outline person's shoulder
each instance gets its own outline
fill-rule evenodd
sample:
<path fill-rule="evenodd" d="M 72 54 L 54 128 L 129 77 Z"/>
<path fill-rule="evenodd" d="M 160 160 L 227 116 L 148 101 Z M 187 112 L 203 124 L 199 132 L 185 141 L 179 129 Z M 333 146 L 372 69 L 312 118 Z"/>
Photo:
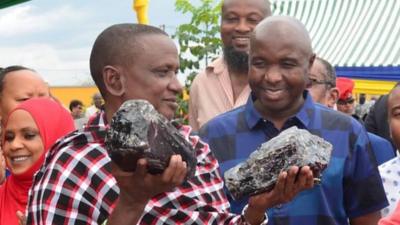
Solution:
<path fill-rule="evenodd" d="M 355 128 L 360 129 L 362 126 L 358 121 L 351 116 L 345 114 L 341 112 L 322 105 L 320 104 L 315 104 L 315 112 L 325 126 L 326 128 L 330 127 L 334 127 L 344 129 L 348 129 L 352 127 L 357 127 Z"/>
<path fill-rule="evenodd" d="M 79 130 L 76 130 L 60 139 L 53 145 L 46 161 L 54 161 L 58 162 L 61 159 L 66 162 L 74 158 L 92 158 L 104 157 L 107 153 L 104 147 L 105 128 L 104 130 L 95 129 L 94 127 L 91 127 Z"/>
<path fill-rule="evenodd" d="M 215 117 L 209 121 L 201 127 L 199 133 L 202 138 L 206 136 L 208 137 L 210 136 L 221 135 L 227 132 L 235 132 L 235 131 L 237 127 L 236 127 L 240 118 L 244 118 L 245 106 L 241 106 L 221 114 Z"/>
<path fill-rule="evenodd" d="M 379 145 L 383 145 L 392 146 L 390 142 L 383 138 L 373 133 L 369 132 L 367 132 L 369 138 L 371 142 L 375 142 L 379 144 Z"/>
<path fill-rule="evenodd" d="M 208 65 L 202 69 L 200 71 L 195 77 L 193 82 L 204 81 L 206 81 L 210 79 L 210 74 L 214 74 L 217 72 L 219 72 L 225 68 L 225 64 L 222 56 L 215 58 L 209 65 Z"/>
<path fill-rule="evenodd" d="M 232 109 L 217 116 L 210 120 L 205 126 L 211 126 L 217 124 L 232 124 L 233 126 L 233 122 L 237 121 L 238 117 L 243 116 L 245 111 L 245 105 L 244 105 L 236 108 Z"/>

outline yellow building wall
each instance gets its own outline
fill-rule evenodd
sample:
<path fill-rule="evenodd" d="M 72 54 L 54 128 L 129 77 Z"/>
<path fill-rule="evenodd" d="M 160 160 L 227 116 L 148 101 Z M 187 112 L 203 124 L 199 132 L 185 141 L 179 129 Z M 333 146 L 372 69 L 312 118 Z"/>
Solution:
<path fill-rule="evenodd" d="M 63 103 L 64 106 L 68 107 L 71 100 L 77 99 L 78 100 L 82 101 L 85 107 L 87 107 L 91 105 L 92 101 L 92 96 L 97 92 L 99 92 L 96 86 L 92 86 L 90 87 L 50 87 L 50 90 L 53 96 Z"/>
<path fill-rule="evenodd" d="M 382 95 L 386 94 L 393 88 L 396 83 L 397 82 L 391 81 L 387 81 L 369 80 L 354 80 L 355 82 L 355 90 L 354 88 L 355 93 L 363 93 L 373 95 Z"/>

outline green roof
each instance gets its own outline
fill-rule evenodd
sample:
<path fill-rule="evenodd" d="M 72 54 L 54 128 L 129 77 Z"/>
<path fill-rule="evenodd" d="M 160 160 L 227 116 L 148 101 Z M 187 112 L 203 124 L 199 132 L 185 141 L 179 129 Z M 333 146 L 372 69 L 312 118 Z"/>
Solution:
<path fill-rule="evenodd" d="M 327 60 L 336 66 L 400 66 L 400 0 L 271 0 L 273 13 L 275 15 L 287 15 L 295 17 L 304 23 L 309 32 L 313 42 L 313 47 L 316 54 L 321 57 Z"/>
<path fill-rule="evenodd" d="M 0 0 L 0 9 L 4 8 L 17 4 L 28 1 L 30 0 Z"/>

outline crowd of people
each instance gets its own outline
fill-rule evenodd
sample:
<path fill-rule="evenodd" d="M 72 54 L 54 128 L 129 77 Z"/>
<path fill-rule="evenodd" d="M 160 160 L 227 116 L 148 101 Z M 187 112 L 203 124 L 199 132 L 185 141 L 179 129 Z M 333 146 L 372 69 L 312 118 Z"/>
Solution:
<path fill-rule="evenodd" d="M 220 23 L 223 54 L 197 75 L 190 90 L 189 115 L 190 124 L 177 126 L 182 135 L 195 148 L 197 163 L 195 176 L 185 181 L 187 166 L 180 155 L 172 156 L 167 167 L 161 174 L 154 175 L 147 172 L 147 160 L 139 159 L 134 173 L 124 171 L 111 161 L 104 143 L 107 130 L 113 115 L 126 100 L 144 99 L 150 102 L 160 114 L 172 121 L 178 106 L 177 97 L 183 89 L 176 76 L 179 68 L 179 54 L 174 42 L 165 32 L 153 26 L 136 24 L 115 24 L 102 31 L 94 42 L 90 57 L 90 73 L 100 92 L 93 96 L 93 105 L 85 110 L 80 100 L 71 101 L 68 110 L 52 96 L 47 85 L 36 71 L 22 66 L 10 66 L 0 70 L 0 109 L 1 125 L 0 192 L 0 225 L 27 224 L 31 225 L 58 224 L 104 224 L 113 225 L 136 224 L 229 224 L 256 225 L 260 224 L 279 225 L 389 225 L 400 224 L 399 178 L 400 164 L 396 149 L 400 149 L 400 82 L 388 94 L 379 98 L 373 106 L 368 105 L 364 95 L 360 96 L 362 104 L 355 106 L 354 80 L 336 77 L 335 68 L 327 61 L 314 53 L 308 32 L 302 22 L 290 17 L 271 15 L 270 3 L 266 0 L 223 0 Z M 315 183 L 312 169 L 306 165 L 293 165 L 286 171 L 281 171 L 272 190 L 238 200 L 231 198 L 224 185 L 223 172 L 244 161 L 262 144 L 292 126 L 307 130 L 331 143 L 333 147 L 329 164 L 322 174 L 321 183 Z"/>

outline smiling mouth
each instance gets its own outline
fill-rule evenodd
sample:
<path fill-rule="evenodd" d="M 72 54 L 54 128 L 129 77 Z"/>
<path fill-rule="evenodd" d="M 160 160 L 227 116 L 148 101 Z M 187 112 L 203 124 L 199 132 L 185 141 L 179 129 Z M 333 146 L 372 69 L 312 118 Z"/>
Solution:
<path fill-rule="evenodd" d="M 20 163 L 24 162 L 29 158 L 31 157 L 29 156 L 15 156 L 10 158 L 12 163 Z"/>
<path fill-rule="evenodd" d="M 235 43 L 240 44 L 249 44 L 250 40 L 250 38 L 248 37 L 234 37 L 233 39 Z"/>
<path fill-rule="evenodd" d="M 281 96 L 283 94 L 284 90 L 285 89 L 263 89 L 263 91 L 268 97 L 273 98 L 277 98 Z"/>

